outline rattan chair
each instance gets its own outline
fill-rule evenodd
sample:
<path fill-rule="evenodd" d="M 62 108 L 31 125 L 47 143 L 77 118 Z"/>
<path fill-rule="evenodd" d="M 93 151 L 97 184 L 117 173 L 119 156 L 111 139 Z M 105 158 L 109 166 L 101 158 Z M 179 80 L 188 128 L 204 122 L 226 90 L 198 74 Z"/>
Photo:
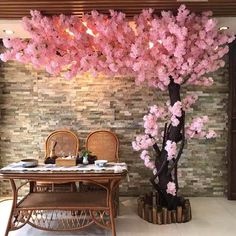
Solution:
<path fill-rule="evenodd" d="M 78 154 L 79 148 L 79 140 L 76 134 L 69 130 L 57 130 L 53 132 L 47 137 L 45 144 L 45 159 L 50 156 L 51 148 L 53 142 L 57 142 L 57 144 L 55 148 L 55 152 L 56 156 L 62 156 L 62 154 L 66 156 L 70 155 L 75 156 L 79 155 Z"/>
<path fill-rule="evenodd" d="M 96 155 L 97 159 L 100 160 L 107 160 L 110 162 L 118 162 L 119 160 L 118 153 L 119 145 L 119 141 L 117 137 L 113 132 L 106 130 L 96 130 L 98 131 L 91 132 L 88 136 L 86 142 L 86 149 L 92 152 L 92 154 Z"/>
<path fill-rule="evenodd" d="M 91 132 L 88 136 L 86 140 L 86 149 L 90 151 L 94 155 L 96 155 L 98 161 L 99 160 L 107 160 L 110 162 L 119 162 L 118 149 L 119 151 L 119 142 L 118 138 L 113 132 L 106 130 L 96 130 L 98 131 Z M 119 214 L 118 213 L 119 203 L 119 189 L 117 186 L 117 191 L 116 189 L 114 199 L 115 207 L 115 215 Z M 102 181 L 101 180 L 102 184 L 107 184 Z"/>
<path fill-rule="evenodd" d="M 79 140 L 76 134 L 69 130 L 68 130 L 62 129 L 64 130 L 57 130 L 53 132 L 46 138 L 45 147 L 45 160 L 50 156 L 51 148 L 52 150 L 52 145 L 56 142 L 55 150 L 55 154 L 57 157 L 66 156 L 73 155 L 71 156 L 76 156 L 78 155 L 79 147 Z M 54 183 L 42 181 L 37 181 L 36 184 L 36 190 L 39 191 L 58 191 L 68 189 L 68 185 L 69 186 L 71 191 L 75 191 L 76 190 L 76 186 L 74 182 L 66 183 L 64 182 Z"/>

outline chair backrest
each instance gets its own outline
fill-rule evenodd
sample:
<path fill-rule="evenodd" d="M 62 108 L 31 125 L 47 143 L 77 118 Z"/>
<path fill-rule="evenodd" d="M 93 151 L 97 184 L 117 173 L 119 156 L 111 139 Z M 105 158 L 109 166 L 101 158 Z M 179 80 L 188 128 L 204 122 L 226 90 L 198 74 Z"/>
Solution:
<path fill-rule="evenodd" d="M 119 141 L 117 137 L 113 132 L 106 130 L 96 130 L 98 131 L 91 132 L 88 136 L 86 142 L 86 149 L 87 149 L 92 152 L 92 154 L 96 155 L 98 160 L 107 160 L 111 162 L 118 162 L 119 160 L 118 153 L 119 145 Z"/>
<path fill-rule="evenodd" d="M 79 140 L 76 134 L 71 131 L 62 129 L 64 130 L 57 130 L 51 133 L 47 138 L 45 144 L 45 158 L 49 157 L 50 153 L 52 149 L 53 144 L 56 142 L 55 151 L 56 156 L 60 157 L 63 153 L 65 157 L 66 156 L 71 155 L 76 156 L 78 155 L 79 147 Z"/>

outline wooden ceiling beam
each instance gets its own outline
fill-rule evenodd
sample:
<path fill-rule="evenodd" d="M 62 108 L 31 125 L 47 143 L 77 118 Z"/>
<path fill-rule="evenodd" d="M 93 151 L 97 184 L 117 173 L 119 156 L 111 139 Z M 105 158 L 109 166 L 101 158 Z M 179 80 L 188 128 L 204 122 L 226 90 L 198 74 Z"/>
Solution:
<path fill-rule="evenodd" d="M 163 10 L 176 10 L 179 6 L 179 5 L 184 3 L 190 10 L 197 12 L 212 10 L 215 16 L 236 16 L 236 0 L 209 0 L 206 2 L 198 1 L 200 2 L 178 2 L 175 0 L 160 0 L 156 1 L 152 0 L 135 1 L 129 0 L 89 0 L 85 1 L 61 0 L 50 0 L 52 1 L 44 0 L 8 0 L 6 1 L 0 1 L 0 19 L 19 19 L 25 16 L 29 16 L 30 9 L 40 10 L 43 14 L 48 15 L 57 15 L 62 13 L 68 15 L 78 15 L 80 16 L 94 9 L 106 14 L 110 8 L 116 10 L 126 13 L 127 17 L 132 17 L 135 15 L 140 13 L 142 9 L 149 8 L 154 8 L 156 13 L 159 14 Z"/>

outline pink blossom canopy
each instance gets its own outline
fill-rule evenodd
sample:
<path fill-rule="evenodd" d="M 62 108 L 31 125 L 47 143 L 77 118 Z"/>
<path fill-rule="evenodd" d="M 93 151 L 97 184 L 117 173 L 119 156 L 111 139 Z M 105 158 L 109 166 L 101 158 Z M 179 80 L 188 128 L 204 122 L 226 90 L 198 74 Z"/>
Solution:
<path fill-rule="evenodd" d="M 43 68 L 49 73 L 56 76 L 63 72 L 66 78 L 71 78 L 79 74 L 90 71 L 95 75 L 99 72 L 109 76 L 118 75 L 125 76 L 129 75 L 135 77 L 138 84 L 147 82 L 149 86 L 153 86 L 165 90 L 169 82 L 171 76 L 177 84 L 185 83 L 208 86 L 212 84 L 213 79 L 204 75 L 216 70 L 220 67 L 224 66 L 224 62 L 221 58 L 228 52 L 228 48 L 225 44 L 233 41 L 233 36 L 225 31 L 218 31 L 217 20 L 210 18 L 209 12 L 198 15 L 189 12 L 184 5 L 180 5 L 176 16 L 171 12 L 162 12 L 161 16 L 154 15 L 152 10 L 145 10 L 135 17 L 132 24 L 128 21 L 123 13 L 111 11 L 109 17 L 94 11 L 80 18 L 76 16 L 67 16 L 63 15 L 50 17 L 43 16 L 37 11 L 31 11 L 31 18 L 23 17 L 24 28 L 30 33 L 31 38 L 26 40 L 17 38 L 2 40 L 8 50 L 1 55 L 1 61 L 15 60 L 25 63 L 32 63 L 35 68 Z M 175 116 L 172 122 L 176 124 Z"/>

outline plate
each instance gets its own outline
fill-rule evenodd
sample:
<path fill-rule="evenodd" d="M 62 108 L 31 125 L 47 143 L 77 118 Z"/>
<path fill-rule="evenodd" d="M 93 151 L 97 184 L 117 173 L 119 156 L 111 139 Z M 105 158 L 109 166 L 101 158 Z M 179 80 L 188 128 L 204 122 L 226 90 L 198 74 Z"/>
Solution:
<path fill-rule="evenodd" d="M 95 166 L 99 167 L 103 167 L 107 165 L 106 164 L 109 162 L 106 160 L 97 160 L 94 162 Z"/>
<path fill-rule="evenodd" d="M 20 162 L 24 168 L 25 166 L 26 168 L 31 167 L 31 168 L 34 167 L 38 166 L 38 160 L 34 159 L 22 159 Z"/>

